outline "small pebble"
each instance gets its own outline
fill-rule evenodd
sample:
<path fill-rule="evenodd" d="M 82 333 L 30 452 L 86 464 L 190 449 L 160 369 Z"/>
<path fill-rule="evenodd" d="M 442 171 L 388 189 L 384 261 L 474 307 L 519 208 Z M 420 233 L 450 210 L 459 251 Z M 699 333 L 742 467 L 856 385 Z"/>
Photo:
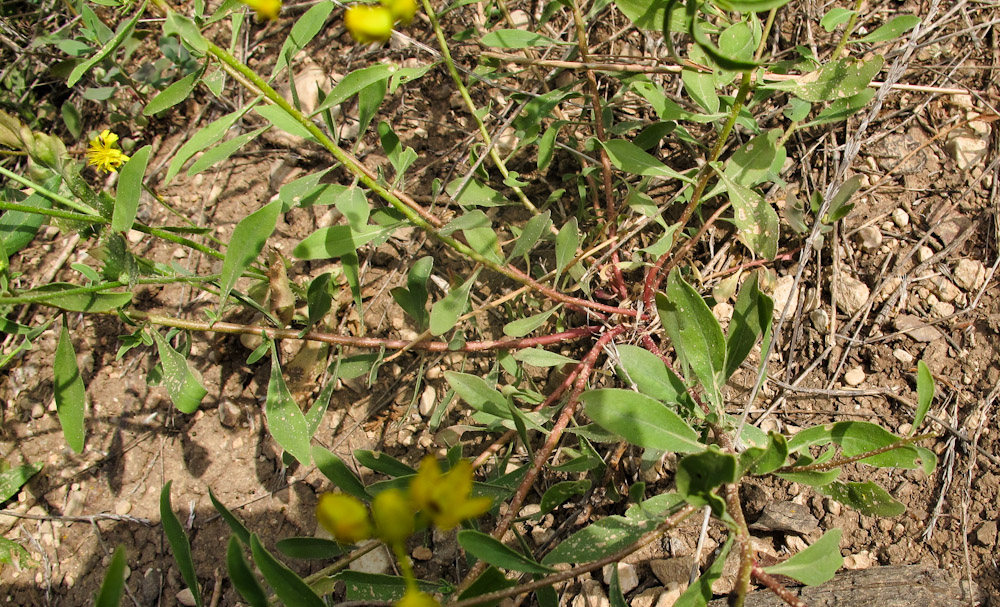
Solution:
<path fill-rule="evenodd" d="M 906 436 L 912 429 L 912 425 L 909 423 L 903 423 L 898 426 L 897 430 L 897 434 L 901 436 Z"/>
<path fill-rule="evenodd" d="M 917 257 L 918 261 L 922 263 L 927 260 L 931 258 L 934 254 L 933 250 L 929 246 L 924 245 L 919 248 L 917 252 Z"/>
<path fill-rule="evenodd" d="M 182 605 L 186 607 L 192 607 L 196 605 L 196 603 L 192 592 L 189 588 L 185 588 L 177 593 L 176 598 L 177 602 Z"/>
<path fill-rule="evenodd" d="M 870 252 L 876 250 L 881 246 L 883 239 L 881 231 L 878 227 L 872 226 L 866 226 L 857 231 L 857 239 L 862 249 Z"/>
<path fill-rule="evenodd" d="M 421 416 L 428 417 L 433 413 L 436 403 L 436 392 L 433 386 L 426 385 L 420 397 L 419 404 L 419 412 Z"/>
<path fill-rule="evenodd" d="M 910 220 L 908 214 L 905 210 L 901 208 L 896 208 L 892 213 L 892 220 L 895 225 L 900 228 L 904 228 L 908 225 Z"/>
<path fill-rule="evenodd" d="M 125 500 L 121 500 L 116 502 L 114 508 L 115 513 L 123 516 L 128 514 L 132 510 L 132 505 L 129 501 Z"/>
<path fill-rule="evenodd" d="M 905 350 L 899 348 L 894 350 L 893 355 L 898 361 L 904 364 L 908 364 L 912 363 L 914 359 L 913 355 Z"/>
<path fill-rule="evenodd" d="M 430 560 L 433 556 L 433 552 L 428 548 L 424 546 L 419 546 L 413 550 L 412 555 L 415 560 L 422 561 L 426 561 Z"/>
<path fill-rule="evenodd" d="M 865 380 L 865 374 L 862 367 L 858 366 L 851 369 L 845 373 L 844 378 L 845 382 L 850 386 L 855 387 L 861 385 Z"/>

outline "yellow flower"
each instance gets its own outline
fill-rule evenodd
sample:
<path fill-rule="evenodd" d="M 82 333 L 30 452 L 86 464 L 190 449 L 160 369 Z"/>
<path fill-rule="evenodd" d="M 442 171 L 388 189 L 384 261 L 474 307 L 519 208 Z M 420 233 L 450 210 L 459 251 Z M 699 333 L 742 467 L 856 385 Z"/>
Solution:
<path fill-rule="evenodd" d="M 414 518 L 414 513 L 405 493 L 398 489 L 388 489 L 379 493 L 374 499 L 372 505 L 372 511 L 379 538 L 391 545 L 403 543 L 413 534 L 415 525 Z"/>
<path fill-rule="evenodd" d="M 344 18 L 345 26 L 355 40 L 360 43 L 383 42 L 390 38 L 393 27 L 393 13 L 387 8 L 383 6 L 359 5 L 353 5 L 346 10 Z"/>
<path fill-rule="evenodd" d="M 278 18 L 282 5 L 282 0 L 240 0 L 245 4 L 255 11 L 257 17 L 261 20 L 273 21 Z"/>
<path fill-rule="evenodd" d="M 394 21 L 398 22 L 404 25 L 409 25 L 412 21 L 415 15 L 417 8 L 416 0 L 381 0 L 381 4 L 390 10 Z"/>
<path fill-rule="evenodd" d="M 326 493 L 320 496 L 317 508 L 317 521 L 339 542 L 346 544 L 353 544 L 371 537 L 372 533 L 372 527 L 367 510 L 361 501 L 349 495 L 337 493 Z"/>
<path fill-rule="evenodd" d="M 118 136 L 106 128 L 96 137 L 90 141 L 90 146 L 86 153 L 88 160 L 88 164 L 98 167 L 98 169 L 108 172 L 117 172 L 117 169 L 129 160 L 129 156 L 125 155 L 117 146 Z"/>
<path fill-rule="evenodd" d="M 395 603 L 394 607 L 440 607 L 440 603 L 428 594 L 411 587 L 407 589 L 403 597 Z"/>
<path fill-rule="evenodd" d="M 445 474 L 441 474 L 438 464 L 432 456 L 426 456 L 422 462 L 418 473 L 410 485 L 410 495 L 415 507 L 426 514 L 440 530 L 448 530 L 455 527 L 462 521 L 480 516 L 488 511 L 492 503 L 489 497 L 470 498 L 473 483 L 471 463 L 466 460 L 461 460 Z"/>

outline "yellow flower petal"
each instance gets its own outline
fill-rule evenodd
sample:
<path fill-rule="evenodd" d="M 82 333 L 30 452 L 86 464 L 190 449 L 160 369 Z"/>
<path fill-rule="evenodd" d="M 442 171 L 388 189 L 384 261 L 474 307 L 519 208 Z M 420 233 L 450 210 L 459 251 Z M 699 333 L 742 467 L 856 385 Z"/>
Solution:
<path fill-rule="evenodd" d="M 347 544 L 353 544 L 372 537 L 372 528 L 367 510 L 361 501 L 351 496 L 337 493 L 326 493 L 320 496 L 317 506 L 317 521 L 339 542 Z"/>
<path fill-rule="evenodd" d="M 390 10 L 394 21 L 398 22 L 405 26 L 411 23 L 415 15 L 417 8 L 416 0 L 381 0 L 381 4 Z"/>
<path fill-rule="evenodd" d="M 378 494 L 373 500 L 372 507 L 373 516 L 379 538 L 388 544 L 393 545 L 404 542 L 413 534 L 415 526 L 413 510 L 404 492 L 398 489 L 386 489 Z"/>
<path fill-rule="evenodd" d="M 265 20 L 272 21 L 277 19 L 280 13 L 282 6 L 282 0 L 240 0 L 245 4 L 255 11 L 257 17 L 261 20 Z"/>
<path fill-rule="evenodd" d="M 92 140 L 86 153 L 88 164 L 106 172 L 117 172 L 118 168 L 128 161 L 129 157 L 116 147 L 119 136 L 109 130 L 105 129 Z"/>
<path fill-rule="evenodd" d="M 344 19 L 345 27 L 356 41 L 360 43 L 383 42 L 390 38 L 393 26 L 393 16 L 390 10 L 382 6 L 360 5 L 354 5 L 346 9 Z"/>

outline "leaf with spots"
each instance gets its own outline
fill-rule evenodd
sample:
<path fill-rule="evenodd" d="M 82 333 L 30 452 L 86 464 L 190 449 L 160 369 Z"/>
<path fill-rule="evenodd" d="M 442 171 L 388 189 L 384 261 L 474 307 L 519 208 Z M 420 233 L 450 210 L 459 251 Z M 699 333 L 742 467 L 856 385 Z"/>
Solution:
<path fill-rule="evenodd" d="M 156 331 L 152 331 L 153 337 L 156 344 L 162 367 L 162 386 L 166 388 L 169 396 L 175 407 L 182 412 L 190 414 L 196 410 L 207 393 L 194 369 L 190 365 L 185 356 L 176 350 Z"/>
<path fill-rule="evenodd" d="M 884 61 L 881 56 L 876 55 L 867 61 L 861 61 L 851 58 L 846 58 L 828 63 L 818 70 L 790 80 L 766 84 L 761 88 L 786 91 L 805 101 L 814 102 L 833 101 L 837 99 L 854 96 L 866 88 L 873 78 L 881 69 Z"/>
<path fill-rule="evenodd" d="M 305 465 L 310 465 L 312 461 L 309 426 L 304 414 L 295 401 L 285 381 L 280 368 L 276 346 L 271 342 L 271 370 L 265 405 L 265 415 L 268 428 L 275 441 L 286 451 Z"/>
<path fill-rule="evenodd" d="M 780 227 L 778 214 L 771 205 L 761 194 L 741 184 L 728 176 L 723 172 L 719 172 L 734 210 L 734 220 L 740 240 L 755 254 L 766 259 L 772 258 L 776 255 Z"/>

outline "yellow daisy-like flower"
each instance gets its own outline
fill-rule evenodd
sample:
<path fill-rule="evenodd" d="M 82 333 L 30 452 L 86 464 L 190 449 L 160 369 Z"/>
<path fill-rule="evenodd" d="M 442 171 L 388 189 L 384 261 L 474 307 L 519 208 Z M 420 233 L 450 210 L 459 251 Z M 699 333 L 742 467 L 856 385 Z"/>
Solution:
<path fill-rule="evenodd" d="M 394 21 L 398 22 L 405 26 L 411 23 L 415 15 L 417 8 L 416 0 L 381 0 L 381 4 L 390 10 L 393 17 Z"/>
<path fill-rule="evenodd" d="M 473 473 L 471 463 L 466 460 L 461 460 L 446 473 L 442 474 L 436 461 L 432 456 L 424 457 L 417 475 L 410 484 L 410 495 L 416 509 L 424 512 L 440 530 L 448 530 L 455 527 L 464 520 L 479 517 L 490 509 L 492 501 L 489 497 L 470 498 L 473 485 Z"/>
<path fill-rule="evenodd" d="M 361 501 L 349 495 L 337 493 L 326 493 L 320 496 L 317 506 L 317 520 L 338 542 L 346 544 L 355 544 L 372 536 L 372 528 L 367 509 Z"/>
<path fill-rule="evenodd" d="M 428 594 L 411 587 L 407 589 L 403 597 L 395 603 L 394 607 L 440 607 L 440 603 Z"/>
<path fill-rule="evenodd" d="M 353 5 L 345 11 L 344 20 L 345 26 L 355 41 L 360 43 L 383 42 L 390 38 L 394 20 L 392 11 L 384 6 L 362 5 Z"/>
<path fill-rule="evenodd" d="M 106 128 L 96 137 L 90 141 L 90 145 L 86 153 L 89 164 L 107 172 L 116 172 L 119 167 L 129 160 L 129 156 L 125 155 L 117 146 L 119 137 Z"/>
<path fill-rule="evenodd" d="M 255 11 L 257 18 L 261 20 L 273 21 L 278 18 L 282 5 L 282 0 L 240 0 L 245 4 Z"/>

